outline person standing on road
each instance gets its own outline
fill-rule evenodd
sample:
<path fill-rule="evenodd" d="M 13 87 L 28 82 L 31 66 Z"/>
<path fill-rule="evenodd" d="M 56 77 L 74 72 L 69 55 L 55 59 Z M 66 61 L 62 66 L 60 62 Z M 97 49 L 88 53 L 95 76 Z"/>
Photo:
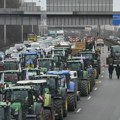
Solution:
<path fill-rule="evenodd" d="M 120 72 L 120 67 L 118 63 L 116 67 L 116 69 L 115 67 L 117 77 L 119 80 Z"/>
<path fill-rule="evenodd" d="M 114 70 L 113 64 L 110 64 L 108 67 L 109 74 L 109 78 L 112 79 L 113 70 Z"/>

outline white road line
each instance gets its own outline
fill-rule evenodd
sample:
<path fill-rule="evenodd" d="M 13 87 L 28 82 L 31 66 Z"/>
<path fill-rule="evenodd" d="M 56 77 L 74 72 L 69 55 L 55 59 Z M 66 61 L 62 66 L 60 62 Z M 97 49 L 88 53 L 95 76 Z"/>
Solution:
<path fill-rule="evenodd" d="M 88 99 L 89 101 L 91 98 L 91 96 L 89 96 Z"/>
<path fill-rule="evenodd" d="M 101 75 L 102 78 L 105 76 Z"/>
<path fill-rule="evenodd" d="M 83 108 L 79 108 L 77 111 L 78 114 L 82 109 Z"/>
<path fill-rule="evenodd" d="M 105 73 L 105 71 L 102 71 L 102 73 Z"/>
<path fill-rule="evenodd" d="M 101 81 L 98 82 L 101 83 Z"/>
<path fill-rule="evenodd" d="M 95 92 L 98 88 L 94 88 Z"/>

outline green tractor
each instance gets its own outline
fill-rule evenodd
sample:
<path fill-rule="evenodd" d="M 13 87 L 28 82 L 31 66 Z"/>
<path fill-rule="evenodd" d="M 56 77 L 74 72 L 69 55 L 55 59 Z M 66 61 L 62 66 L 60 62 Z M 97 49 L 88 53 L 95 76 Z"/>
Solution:
<path fill-rule="evenodd" d="M 3 88 L 8 86 L 15 85 L 17 81 L 21 80 L 21 72 L 20 72 L 17 70 L 8 70 L 4 71 L 0 71 L 0 89 L 3 90 Z"/>
<path fill-rule="evenodd" d="M 5 71 L 10 70 L 15 70 L 21 72 L 21 64 L 19 60 L 15 59 L 7 59 L 3 61 L 4 65 L 4 69 Z"/>
<path fill-rule="evenodd" d="M 14 87 L 9 87 L 4 89 L 3 95 L 3 99 L 4 101 L 9 103 L 10 104 L 11 118 L 11 119 L 22 120 L 31 120 L 29 119 L 36 120 L 44 120 L 43 115 L 43 105 L 42 105 L 43 103 L 39 100 L 38 99 L 36 95 L 36 91 L 30 86 L 12 86 Z"/>
<path fill-rule="evenodd" d="M 27 69 L 23 69 L 22 72 L 21 77 L 22 75 L 22 80 L 32 80 L 33 79 L 34 81 L 34 76 L 39 75 L 40 75 L 40 69 L 36 68 L 25 68 Z"/>
<path fill-rule="evenodd" d="M 55 65 L 54 59 L 52 58 L 40 58 L 38 59 L 40 71 L 44 73 L 47 73 L 47 71 L 52 70 L 54 69 Z"/>
<path fill-rule="evenodd" d="M 10 109 L 10 104 L 6 102 L 0 102 L 0 120 L 11 120 Z"/>
<path fill-rule="evenodd" d="M 120 64 L 120 45 L 113 45 L 112 47 L 111 45 L 110 51 L 110 55 L 107 57 L 106 62 L 109 66 L 109 64 L 114 64 L 112 65 L 117 66 L 117 64 Z"/>
<path fill-rule="evenodd" d="M 85 50 L 87 51 L 83 51 L 79 53 L 79 56 L 82 56 L 86 61 L 87 66 L 89 64 L 91 64 L 93 66 L 95 75 L 94 75 L 97 80 L 99 76 L 99 75 L 101 72 L 101 67 L 100 56 L 95 52 L 91 52 L 93 51 Z"/>
<path fill-rule="evenodd" d="M 68 102 L 67 97 L 67 93 L 66 88 L 61 87 L 61 80 L 60 76 L 56 75 L 47 75 L 49 74 L 45 75 L 36 76 L 36 79 L 45 79 L 47 80 L 47 84 L 48 84 L 50 90 L 50 94 L 51 94 L 53 99 L 53 103 L 55 114 L 55 118 L 58 118 L 59 120 L 63 120 L 63 117 L 67 116 L 68 106 L 67 107 L 68 103 L 67 105 Z"/>
<path fill-rule="evenodd" d="M 87 70 L 84 69 L 84 61 L 83 64 L 80 60 L 76 60 L 72 59 L 68 61 L 67 62 L 67 69 L 69 69 L 71 71 L 76 71 L 77 72 L 76 77 L 77 75 L 77 86 L 78 84 L 77 88 L 79 92 L 80 90 L 80 95 L 83 96 L 87 96 L 90 92 L 90 86 L 91 88 L 90 83 L 90 79 L 89 79 Z"/>
<path fill-rule="evenodd" d="M 63 100 L 67 102 L 66 104 L 65 102 L 65 105 L 68 104 L 68 110 L 73 111 L 74 111 L 77 106 L 77 97 L 78 95 L 77 94 L 76 81 L 73 81 L 70 76 L 70 71 L 68 70 L 62 70 L 58 71 L 48 71 L 48 74 L 55 75 L 59 75 L 61 79 L 60 78 L 61 82 L 61 88 L 62 88 L 66 89 L 67 93 L 67 98 L 63 98 L 68 100 Z"/>
<path fill-rule="evenodd" d="M 54 120 L 55 114 L 54 116 L 53 102 L 51 94 L 49 92 L 49 86 L 47 85 L 47 81 L 44 79 L 40 79 L 42 80 L 23 80 L 25 81 L 21 80 L 23 81 L 18 81 L 17 84 L 20 85 L 27 85 L 32 86 L 36 91 L 36 95 L 37 93 L 38 99 L 39 99 L 43 101 L 44 113 L 44 120 Z"/>

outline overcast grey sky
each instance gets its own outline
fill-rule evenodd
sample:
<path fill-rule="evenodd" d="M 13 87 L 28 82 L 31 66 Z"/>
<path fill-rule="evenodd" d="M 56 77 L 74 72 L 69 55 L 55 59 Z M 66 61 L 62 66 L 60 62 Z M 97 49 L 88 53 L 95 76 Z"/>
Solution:
<path fill-rule="evenodd" d="M 42 9 L 42 10 L 46 10 L 46 0 L 25 0 L 23 1 L 32 2 L 37 2 L 35 3 L 39 6 L 40 5 Z M 120 11 L 120 0 L 113 0 L 113 11 Z"/>

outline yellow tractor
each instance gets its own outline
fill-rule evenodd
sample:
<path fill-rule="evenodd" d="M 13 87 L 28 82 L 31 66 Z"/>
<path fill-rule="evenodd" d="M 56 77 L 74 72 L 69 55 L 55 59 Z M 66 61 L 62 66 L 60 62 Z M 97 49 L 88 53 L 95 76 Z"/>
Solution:
<path fill-rule="evenodd" d="M 27 41 L 29 41 L 36 42 L 37 40 L 37 35 L 33 33 L 29 34 L 27 34 Z"/>

